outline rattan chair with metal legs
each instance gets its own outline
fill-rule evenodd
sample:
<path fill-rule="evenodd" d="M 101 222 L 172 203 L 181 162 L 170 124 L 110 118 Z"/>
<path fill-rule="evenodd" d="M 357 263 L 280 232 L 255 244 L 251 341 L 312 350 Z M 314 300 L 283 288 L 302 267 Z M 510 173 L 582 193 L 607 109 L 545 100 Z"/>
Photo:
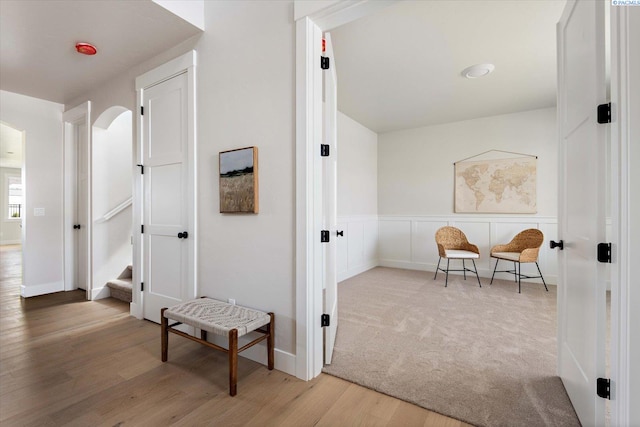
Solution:
<path fill-rule="evenodd" d="M 515 282 L 518 284 L 518 292 L 521 293 L 521 278 L 529 279 L 540 278 L 542 281 L 546 291 L 549 291 L 538 264 L 538 257 L 539 251 L 544 239 L 543 233 L 537 229 L 528 229 L 518 233 L 507 245 L 496 245 L 491 248 L 490 256 L 496 259 L 494 270 L 490 284 L 492 283 L 496 272 L 503 272 L 513 274 Z M 534 276 L 526 275 L 521 273 L 521 263 L 535 263 L 539 274 L 538 276 Z M 513 270 L 497 270 L 497 266 L 500 260 L 513 262 L 514 266 Z"/>
<path fill-rule="evenodd" d="M 477 246 L 468 242 L 466 235 L 460 229 L 450 226 L 446 226 L 436 230 L 435 238 L 439 254 L 439 258 L 434 278 L 436 279 L 438 271 L 443 271 L 445 274 L 445 288 L 448 284 L 448 276 L 450 271 L 462 271 L 466 281 L 466 271 L 475 273 L 481 288 L 481 284 L 475 263 L 475 259 L 479 259 L 479 250 Z M 455 259 L 462 260 L 462 269 L 449 269 L 450 259 Z M 472 260 L 474 268 L 473 270 L 466 267 L 465 260 Z M 447 261 L 446 269 L 440 267 L 440 263 L 444 257 Z"/>

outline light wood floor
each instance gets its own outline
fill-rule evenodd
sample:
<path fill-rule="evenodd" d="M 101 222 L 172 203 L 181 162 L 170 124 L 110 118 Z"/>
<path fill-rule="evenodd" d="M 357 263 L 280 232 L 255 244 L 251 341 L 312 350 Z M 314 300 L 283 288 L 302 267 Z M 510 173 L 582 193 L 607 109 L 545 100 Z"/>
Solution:
<path fill-rule="evenodd" d="M 128 316 L 128 304 L 111 298 L 92 302 L 86 301 L 82 291 L 65 292 L 24 299 L 18 293 L 21 284 L 19 246 L 0 246 L 0 426 L 50 426 L 73 425 L 81 426 L 248 425 L 271 426 L 439 426 L 458 427 L 466 424 L 325 374 L 311 381 L 305 382 L 278 371 L 269 371 L 263 366 L 244 358 L 239 361 L 238 396 L 228 396 L 226 355 L 174 335 L 170 335 L 169 362 L 160 362 L 160 328 L 155 324 Z"/>

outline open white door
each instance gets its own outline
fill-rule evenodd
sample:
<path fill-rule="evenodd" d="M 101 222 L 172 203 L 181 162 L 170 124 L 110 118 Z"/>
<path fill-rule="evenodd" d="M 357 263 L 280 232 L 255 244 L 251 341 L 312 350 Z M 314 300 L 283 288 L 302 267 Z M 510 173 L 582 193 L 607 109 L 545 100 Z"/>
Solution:
<path fill-rule="evenodd" d="M 606 102 L 605 59 L 605 2 L 584 0 L 568 2 L 558 26 L 558 75 L 559 165 L 559 210 L 558 229 L 565 248 L 559 253 L 558 314 L 558 372 L 583 426 L 603 426 L 605 421 L 604 400 L 596 394 L 597 378 L 605 376 L 605 338 L 606 288 L 604 264 L 597 262 L 597 244 L 605 241 L 606 169 L 606 134 L 610 125 L 597 123 L 597 106 Z"/>
<path fill-rule="evenodd" d="M 192 54 L 187 54 L 138 78 L 140 89 L 141 170 L 143 193 L 141 234 L 142 254 L 142 295 L 143 317 L 156 322 L 160 322 L 160 309 L 194 298 L 196 293 L 195 274 L 195 193 L 194 136 L 195 132 L 193 116 L 194 95 L 193 74 L 188 69 L 194 59 Z"/>
<path fill-rule="evenodd" d="M 324 313 L 329 315 L 329 324 L 324 331 L 324 364 L 330 364 L 335 343 L 338 321 L 337 268 L 337 240 L 340 236 L 337 227 L 337 95 L 337 85 L 336 70 L 330 34 L 325 32 L 324 39 L 324 57 L 329 59 L 329 68 L 324 70 L 324 107 L 323 116 L 324 128 L 323 143 L 328 151 L 322 154 L 329 154 L 323 158 L 323 217 L 324 229 L 329 231 L 329 242 L 325 243 L 324 252 L 325 267 L 324 272 Z"/>

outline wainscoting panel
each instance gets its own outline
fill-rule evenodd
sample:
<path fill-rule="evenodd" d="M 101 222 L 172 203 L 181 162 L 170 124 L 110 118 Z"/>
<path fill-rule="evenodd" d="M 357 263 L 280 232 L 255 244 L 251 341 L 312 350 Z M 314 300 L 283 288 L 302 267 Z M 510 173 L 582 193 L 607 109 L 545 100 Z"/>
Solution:
<path fill-rule="evenodd" d="M 431 221 L 416 220 L 412 222 L 413 226 L 413 231 L 411 235 L 412 258 L 413 262 L 422 265 L 427 269 L 434 259 L 438 259 L 438 250 L 434 238 L 435 232 L 440 228 L 447 225 L 447 222 Z M 382 221 L 380 225 L 384 224 Z"/>
<path fill-rule="evenodd" d="M 488 215 L 468 216 L 378 216 L 379 231 L 378 252 L 380 257 L 378 265 L 391 267 L 430 271 L 435 271 L 438 260 L 438 254 L 434 236 L 437 229 L 447 225 L 458 227 L 465 233 L 470 241 L 478 246 L 481 254 L 477 265 L 480 276 L 490 278 L 495 264 L 489 255 L 490 249 L 493 245 L 507 243 L 519 232 L 528 228 L 539 228 L 544 234 L 545 238 L 539 256 L 539 265 L 548 284 L 556 284 L 558 271 L 557 253 L 549 248 L 549 240 L 557 240 L 557 217 L 511 216 L 492 216 Z M 537 273 L 535 265 L 522 264 L 523 274 Z M 513 265 L 501 262 L 498 269 L 510 269 Z M 513 277 L 503 273 L 495 277 L 504 278 Z"/>
<path fill-rule="evenodd" d="M 343 231 L 344 236 L 337 237 L 337 254 L 338 282 L 366 271 L 378 265 L 378 218 L 375 216 L 344 216 L 337 218 L 338 229 Z"/>

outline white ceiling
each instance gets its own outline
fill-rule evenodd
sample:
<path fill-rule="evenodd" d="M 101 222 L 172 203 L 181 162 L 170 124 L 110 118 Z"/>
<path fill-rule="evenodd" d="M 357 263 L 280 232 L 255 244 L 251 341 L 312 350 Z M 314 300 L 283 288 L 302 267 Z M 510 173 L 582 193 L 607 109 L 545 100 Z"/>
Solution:
<path fill-rule="evenodd" d="M 109 0 L 0 0 L 0 89 L 61 103 L 69 101 L 85 92 L 89 89 L 201 32 L 201 30 L 150 0 L 113 1 Z M 75 50 L 76 42 L 90 42 L 98 48 L 98 54 L 94 56 L 80 55 Z"/>
<path fill-rule="evenodd" d="M 150 0 L 131 0 L 121 1 L 99 0 L 0 0 L 0 89 L 64 104 L 86 92 L 95 86 L 201 32 L 198 28 Z M 22 167 L 22 133 L 2 124 L 0 128 L 0 167 Z M 75 50 L 76 42 L 90 42 L 98 48 L 98 54 L 94 56 L 79 55 Z"/>
<path fill-rule="evenodd" d="M 339 110 L 378 133 L 552 106 L 556 103 L 555 29 L 566 0 L 446 0 L 412 1 L 406 0 L 390 6 L 376 13 L 331 31 L 337 64 Z M 123 71 L 197 34 L 201 31 L 150 0 L 109 1 L 105 0 L 0 0 L 0 89 L 63 103 L 72 99 Z M 471 80 L 463 78 L 460 73 L 466 66 L 484 62 L 494 63 L 497 69 L 487 77 Z M 76 54 L 74 46 L 77 41 L 87 41 L 97 46 L 99 53 L 92 57 Z"/>
<path fill-rule="evenodd" d="M 428 1 L 403 1 L 331 31 L 338 82 L 338 105 L 341 111 L 377 133 L 555 106 L 556 102 L 556 38 L 555 26 L 562 13 L 566 0 L 432 0 Z M 495 71 L 486 77 L 467 80 L 459 73 L 468 66 L 486 62 L 495 64 Z"/>

